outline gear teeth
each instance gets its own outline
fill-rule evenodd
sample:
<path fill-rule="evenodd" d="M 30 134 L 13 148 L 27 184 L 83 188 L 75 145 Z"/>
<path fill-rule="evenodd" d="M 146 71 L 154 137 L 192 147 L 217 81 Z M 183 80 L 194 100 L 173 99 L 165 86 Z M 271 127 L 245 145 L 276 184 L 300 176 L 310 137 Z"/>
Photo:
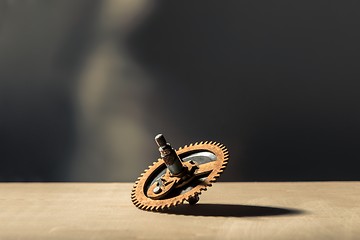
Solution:
<path fill-rule="evenodd" d="M 203 187 L 199 189 L 201 190 L 199 191 L 207 191 L 207 187 Z"/>
<path fill-rule="evenodd" d="M 191 193 L 190 195 L 182 196 L 184 198 L 179 198 L 175 201 L 172 199 L 167 199 L 170 201 L 163 201 L 166 203 L 160 204 L 151 201 L 145 200 L 147 196 L 143 196 L 139 199 L 137 198 L 139 193 L 144 194 L 143 191 L 138 192 L 139 188 L 139 182 L 144 182 L 145 178 L 151 176 L 152 172 L 156 169 L 161 166 L 162 163 L 160 158 L 154 162 L 146 169 L 144 171 L 136 181 L 131 192 L 131 200 L 135 206 L 142 210 L 151 211 L 160 211 L 168 209 L 183 204 L 187 201 L 188 202 L 191 197 L 196 197 L 201 195 L 202 191 L 207 191 L 207 188 L 212 186 L 217 180 L 223 172 L 226 167 L 228 163 L 229 157 L 229 153 L 226 147 L 222 144 L 217 142 L 211 141 L 200 141 L 202 142 L 197 142 L 181 147 L 177 151 L 182 150 L 183 153 L 189 151 L 193 149 L 199 150 L 206 149 L 216 152 L 222 162 L 218 164 L 214 167 L 213 171 L 205 180 L 201 186 L 198 185 L 197 190 Z M 198 146 L 200 145 L 213 145 L 211 146 Z"/>

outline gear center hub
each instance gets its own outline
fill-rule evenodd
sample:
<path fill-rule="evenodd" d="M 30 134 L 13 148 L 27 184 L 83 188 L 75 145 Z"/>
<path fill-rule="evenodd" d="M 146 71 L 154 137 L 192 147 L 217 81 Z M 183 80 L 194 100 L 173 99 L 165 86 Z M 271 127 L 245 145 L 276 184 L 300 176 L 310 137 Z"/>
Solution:
<path fill-rule="evenodd" d="M 198 176 L 198 170 L 199 168 L 196 162 L 191 160 L 187 162 L 183 162 L 169 143 L 166 142 L 165 138 L 161 133 L 154 138 L 158 146 L 161 158 L 164 162 L 167 168 L 165 175 L 156 181 L 148 188 L 147 193 L 148 197 L 155 200 L 163 198 L 170 193 L 173 189 L 180 188 L 188 184 Z M 198 201 L 192 201 L 192 204 L 194 204 Z"/>

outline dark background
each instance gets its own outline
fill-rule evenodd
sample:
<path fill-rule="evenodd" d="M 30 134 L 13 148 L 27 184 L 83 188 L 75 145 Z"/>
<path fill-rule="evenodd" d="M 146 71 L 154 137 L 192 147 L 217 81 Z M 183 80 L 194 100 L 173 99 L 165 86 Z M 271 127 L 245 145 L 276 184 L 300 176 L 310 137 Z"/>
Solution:
<path fill-rule="evenodd" d="M 360 106 L 360 18 L 358 1 L 208 1 L 105 1 L 0 1 L 0 181 L 133 181 L 146 166 L 157 159 L 158 154 L 153 137 L 161 131 L 176 148 L 194 141 L 213 140 L 224 143 L 230 151 L 230 162 L 221 180 L 232 181 L 278 181 L 359 180 Z"/>

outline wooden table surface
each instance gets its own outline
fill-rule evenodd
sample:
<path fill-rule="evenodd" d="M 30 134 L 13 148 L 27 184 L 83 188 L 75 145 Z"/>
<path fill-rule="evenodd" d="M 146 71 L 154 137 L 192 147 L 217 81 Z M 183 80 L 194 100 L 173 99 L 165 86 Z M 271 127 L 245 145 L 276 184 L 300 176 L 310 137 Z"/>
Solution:
<path fill-rule="evenodd" d="M 208 191 L 203 193 L 198 204 L 194 206 L 184 205 L 167 213 L 158 213 L 142 211 L 135 207 L 130 200 L 130 194 L 133 183 L 0 183 L 0 239 L 194 239 L 318 239 L 360 239 L 360 182 L 300 182 L 298 183 L 217 183 Z"/>

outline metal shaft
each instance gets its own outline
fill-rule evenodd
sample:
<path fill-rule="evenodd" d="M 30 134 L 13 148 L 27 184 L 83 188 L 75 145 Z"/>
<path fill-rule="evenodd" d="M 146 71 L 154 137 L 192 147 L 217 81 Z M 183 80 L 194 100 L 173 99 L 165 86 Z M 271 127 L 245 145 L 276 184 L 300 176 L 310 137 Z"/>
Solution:
<path fill-rule="evenodd" d="M 168 144 L 165 138 L 162 134 L 158 134 L 155 138 L 155 140 L 159 148 L 159 151 L 161 155 L 161 157 L 172 175 L 176 175 L 180 174 L 183 170 L 183 166 L 181 160 L 169 143 Z"/>

